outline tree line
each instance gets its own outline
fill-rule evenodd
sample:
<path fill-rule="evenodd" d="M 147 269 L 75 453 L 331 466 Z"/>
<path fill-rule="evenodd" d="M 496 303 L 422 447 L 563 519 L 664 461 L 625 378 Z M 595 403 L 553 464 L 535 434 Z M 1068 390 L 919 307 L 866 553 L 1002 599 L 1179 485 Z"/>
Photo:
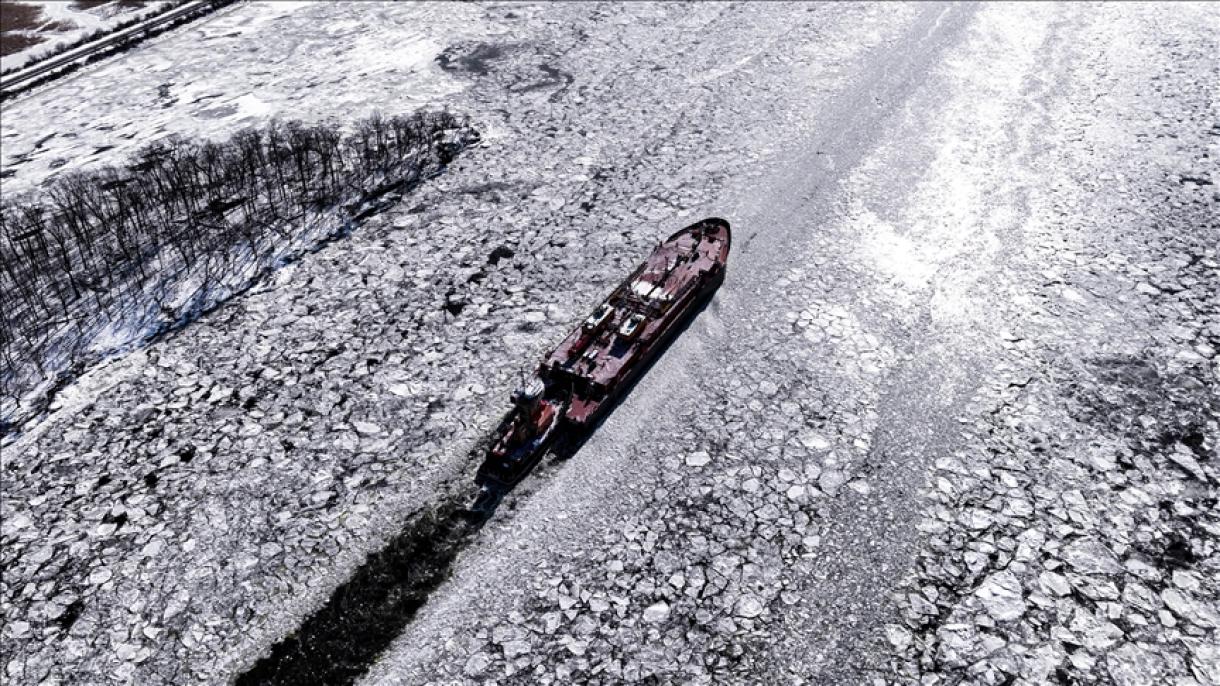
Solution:
<path fill-rule="evenodd" d="M 252 262 L 263 269 L 308 217 L 336 208 L 350 216 L 361 202 L 416 181 L 447 163 L 474 135 L 466 122 L 444 111 L 385 117 L 375 114 L 344 129 L 332 122 L 312 124 L 274 120 L 264 127 L 243 130 L 224 142 L 174 137 L 147 145 L 123 165 L 60 174 L 41 191 L 3 200 L 0 216 L 0 391 L 15 397 L 76 361 L 72 340 L 86 341 L 102 325 L 147 306 L 149 299 L 166 295 L 187 280 L 203 292 L 236 269 L 247 269 Z"/>

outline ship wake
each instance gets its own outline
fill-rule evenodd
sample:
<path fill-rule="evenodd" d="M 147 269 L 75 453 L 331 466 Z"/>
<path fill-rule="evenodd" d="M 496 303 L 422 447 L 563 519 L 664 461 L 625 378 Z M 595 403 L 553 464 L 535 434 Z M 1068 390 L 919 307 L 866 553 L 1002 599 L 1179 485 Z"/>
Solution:
<path fill-rule="evenodd" d="M 273 684 L 347 684 L 354 683 L 403 630 L 430 595 L 450 574 L 455 559 L 468 545 L 484 521 L 462 516 L 463 508 L 474 493 L 465 491 L 444 497 L 415 515 L 403 530 L 382 549 L 372 554 L 349 580 L 333 592 L 326 604 L 235 681 L 238 686 Z"/>

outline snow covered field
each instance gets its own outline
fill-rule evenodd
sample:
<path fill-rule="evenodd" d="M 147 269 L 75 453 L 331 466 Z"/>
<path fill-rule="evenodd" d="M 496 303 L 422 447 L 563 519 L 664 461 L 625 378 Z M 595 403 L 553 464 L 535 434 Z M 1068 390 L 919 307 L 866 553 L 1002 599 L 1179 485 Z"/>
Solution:
<path fill-rule="evenodd" d="M 463 81 L 449 77 L 433 60 L 449 41 L 504 31 L 480 20 L 481 10 L 465 4 L 254 2 L 222 10 L 213 16 L 142 45 L 129 55 L 85 68 L 40 92 L 6 104 L 4 121 L 0 124 L 0 171 L 8 194 L 34 187 L 56 173 L 123 158 L 149 142 L 168 135 L 224 136 L 274 116 L 312 121 L 329 118 L 348 122 L 378 110 L 393 114 L 441 102 L 444 96 L 462 89 Z"/>
<path fill-rule="evenodd" d="M 46 55 L 60 46 L 68 45 L 97 32 L 104 31 L 131 19 L 150 16 L 168 8 L 172 3 L 163 1 L 139 2 L 125 2 L 121 0 L 106 2 L 79 2 L 75 0 L 11 0 L 6 9 L 22 21 L 5 24 L 4 30 L 6 41 L 11 41 L 15 51 L 6 50 L 0 61 L 0 69 L 6 70 L 19 68 Z"/>

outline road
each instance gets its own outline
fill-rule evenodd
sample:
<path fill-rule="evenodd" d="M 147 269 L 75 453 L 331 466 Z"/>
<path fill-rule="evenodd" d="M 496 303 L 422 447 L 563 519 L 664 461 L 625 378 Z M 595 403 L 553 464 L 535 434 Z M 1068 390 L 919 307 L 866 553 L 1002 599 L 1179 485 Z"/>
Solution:
<path fill-rule="evenodd" d="M 212 11 L 215 7 L 213 3 L 201 1 L 189 2 L 132 26 L 116 31 L 98 39 L 66 51 L 61 54 L 38 62 L 4 77 L 0 84 L 0 92 L 7 96 L 14 95 L 46 75 L 51 73 L 65 66 L 91 57 L 145 34 L 173 24 L 192 14 L 201 14 Z"/>
<path fill-rule="evenodd" d="M 1217 135 L 1215 6 L 723 4 L 477 6 L 466 36 L 441 51 L 436 75 L 466 84 L 443 102 L 475 116 L 485 141 L 395 209 L 190 328 L 88 376 L 64 406 L 15 444 L 4 501 L 6 558 L 5 610 L 33 618 L 4 637 L 8 673 L 26 681 L 95 669 L 97 682 L 226 682 L 250 667 L 427 506 L 471 476 L 468 454 L 503 410 L 509 388 L 660 238 L 703 215 L 725 216 L 734 226 L 729 278 L 708 307 L 573 459 L 543 466 L 462 549 L 433 593 L 372 665 L 362 683 L 1031 683 L 1206 684 L 1220 673 L 1214 646 L 1220 608 L 1216 446 L 1220 433 Z M 50 584 L 27 591 L 8 577 Z"/>

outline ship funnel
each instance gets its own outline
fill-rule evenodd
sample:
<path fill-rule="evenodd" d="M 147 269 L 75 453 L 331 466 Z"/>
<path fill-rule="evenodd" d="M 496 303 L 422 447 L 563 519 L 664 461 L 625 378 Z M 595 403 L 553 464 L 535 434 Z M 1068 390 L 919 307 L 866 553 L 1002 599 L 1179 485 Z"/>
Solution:
<path fill-rule="evenodd" d="M 514 404 L 526 404 L 537 400 L 541 398 L 546 389 L 544 382 L 540 379 L 534 376 L 529 382 L 513 391 L 511 398 Z"/>

